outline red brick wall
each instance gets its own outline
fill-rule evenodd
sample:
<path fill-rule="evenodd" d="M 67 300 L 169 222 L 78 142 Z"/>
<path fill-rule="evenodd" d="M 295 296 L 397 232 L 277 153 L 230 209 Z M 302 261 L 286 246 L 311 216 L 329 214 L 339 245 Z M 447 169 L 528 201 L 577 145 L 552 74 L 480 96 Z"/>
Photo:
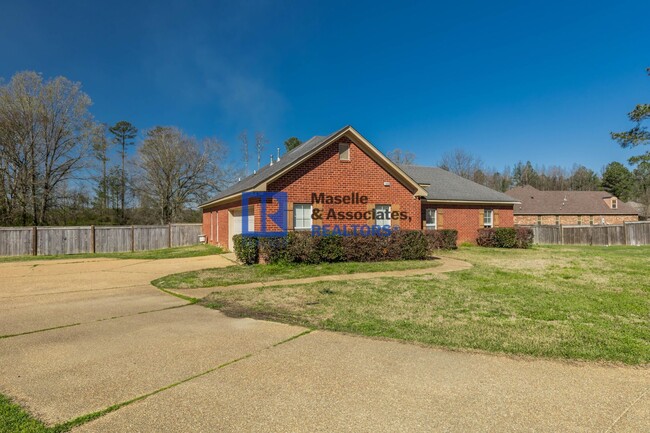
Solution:
<path fill-rule="evenodd" d="M 237 202 L 226 205 L 222 205 L 203 209 L 203 219 L 202 224 L 203 234 L 207 235 L 207 240 L 209 244 L 218 245 L 228 249 L 229 223 L 229 209 L 239 207 L 242 202 Z"/>
<path fill-rule="evenodd" d="M 426 221 L 425 214 L 427 208 L 434 208 L 438 209 L 438 229 L 454 229 L 458 230 L 458 242 L 475 242 L 478 229 L 483 228 L 482 218 L 480 220 L 480 211 L 486 209 L 493 209 L 493 221 L 494 227 L 514 227 L 513 206 L 463 205 L 433 204 L 423 204 L 422 209 L 422 221 Z"/>
<path fill-rule="evenodd" d="M 382 204 L 391 205 L 393 211 L 405 212 L 408 219 L 399 221 L 399 227 L 406 229 L 420 229 L 420 203 L 407 188 L 372 159 L 354 143 L 345 137 L 338 141 L 350 143 L 350 161 L 339 160 L 339 142 L 333 143 L 302 164 L 271 183 L 268 187 L 268 191 L 284 191 L 288 193 L 288 202 L 293 203 L 311 203 L 311 193 L 323 193 L 331 195 L 343 195 L 355 192 L 367 196 L 369 205 Z M 370 208 L 367 204 L 325 204 L 322 211 L 326 215 L 331 208 L 336 212 L 356 211 L 365 212 Z M 314 224 L 336 224 L 340 225 L 363 224 L 375 224 L 374 220 L 353 219 L 349 220 L 330 220 L 324 219 Z M 390 182 L 390 186 L 384 186 L 384 182 Z"/>

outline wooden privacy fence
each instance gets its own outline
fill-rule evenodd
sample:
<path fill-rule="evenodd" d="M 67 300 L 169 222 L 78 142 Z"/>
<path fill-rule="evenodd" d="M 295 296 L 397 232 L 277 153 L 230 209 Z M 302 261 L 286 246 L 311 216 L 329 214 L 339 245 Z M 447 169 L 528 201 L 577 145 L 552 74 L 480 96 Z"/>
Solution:
<path fill-rule="evenodd" d="M 621 225 L 557 226 L 528 226 L 533 230 L 534 236 L 534 243 L 541 244 L 582 245 L 650 245 L 650 222 L 632 222 Z"/>
<path fill-rule="evenodd" d="M 202 231 L 201 224 L 171 224 L 154 226 L 89 226 L 67 227 L 18 227 L 0 228 L 0 256 L 33 255 L 48 255 L 142 251 L 197 244 Z"/>

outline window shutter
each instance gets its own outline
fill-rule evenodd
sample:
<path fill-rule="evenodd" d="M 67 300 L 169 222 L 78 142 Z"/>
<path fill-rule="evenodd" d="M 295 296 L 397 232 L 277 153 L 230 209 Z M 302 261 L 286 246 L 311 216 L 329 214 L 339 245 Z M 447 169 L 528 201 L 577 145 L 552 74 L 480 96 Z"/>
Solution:
<path fill-rule="evenodd" d="M 345 161 L 349 161 L 350 159 L 350 147 L 349 143 L 339 142 L 339 156 L 340 160 Z"/>
<path fill-rule="evenodd" d="M 482 228 L 484 227 L 484 209 L 480 209 L 478 215 L 478 217 L 479 227 Z"/>
<path fill-rule="evenodd" d="M 288 201 L 287 206 L 287 230 L 293 230 L 294 226 L 294 218 L 293 203 Z"/>
<path fill-rule="evenodd" d="M 499 210 L 494 210 L 493 213 L 494 220 L 493 222 L 493 226 L 495 227 L 499 227 L 500 222 L 499 215 Z"/>
<path fill-rule="evenodd" d="M 443 223 L 444 225 L 444 213 L 442 209 L 440 208 L 438 208 L 437 212 L 436 225 L 436 229 L 438 229 L 439 230 L 444 228 Z M 425 219 L 425 225 L 426 223 L 426 217 Z"/>
<path fill-rule="evenodd" d="M 391 204 L 390 207 L 391 214 L 394 212 L 399 212 L 400 210 L 400 205 L 398 204 Z M 398 228 L 400 227 L 401 220 L 399 219 L 392 219 L 391 217 L 391 225 Z"/>

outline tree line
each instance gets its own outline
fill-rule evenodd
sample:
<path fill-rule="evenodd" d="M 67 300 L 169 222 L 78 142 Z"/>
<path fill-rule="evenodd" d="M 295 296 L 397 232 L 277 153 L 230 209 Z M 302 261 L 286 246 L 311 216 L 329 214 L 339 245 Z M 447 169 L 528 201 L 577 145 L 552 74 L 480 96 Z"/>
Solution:
<path fill-rule="evenodd" d="M 443 155 L 438 164 L 442 168 L 466 178 L 496 190 L 504 192 L 514 187 L 529 185 L 540 190 L 554 191 L 558 190 L 571 191 L 590 191 L 603 190 L 613 194 L 624 201 L 638 201 L 644 203 L 648 202 L 648 192 L 650 188 L 650 172 L 648 164 L 640 164 L 631 170 L 621 162 L 614 161 L 605 166 L 600 173 L 579 164 L 575 164 L 570 168 L 554 165 L 549 167 L 534 165 L 529 161 L 516 163 L 513 167 L 506 167 L 502 170 L 486 168 L 479 157 L 474 156 L 462 150 L 456 149 Z"/>
<path fill-rule="evenodd" d="M 149 224 L 200 221 L 200 213 L 195 210 L 197 204 L 207 199 L 232 181 L 234 173 L 224 162 L 225 147 L 214 138 L 197 139 L 172 126 L 158 126 L 142 132 L 138 140 L 138 129 L 128 121 L 120 121 L 111 126 L 97 121 L 90 112 L 91 98 L 81 90 L 81 85 L 62 77 L 46 80 L 39 74 L 28 71 L 15 74 L 8 83 L 0 86 L 0 225 Z M 131 157 L 127 149 L 135 146 L 136 150 Z"/>

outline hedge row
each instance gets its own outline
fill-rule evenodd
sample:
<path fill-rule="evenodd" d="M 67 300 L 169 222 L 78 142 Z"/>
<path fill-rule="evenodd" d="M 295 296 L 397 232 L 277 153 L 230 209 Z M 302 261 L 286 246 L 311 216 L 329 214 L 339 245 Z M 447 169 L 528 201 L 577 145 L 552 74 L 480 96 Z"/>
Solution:
<path fill-rule="evenodd" d="M 520 227 L 516 228 L 491 228 L 481 229 L 478 231 L 477 244 L 484 247 L 509 248 L 527 248 L 532 247 L 534 236 L 532 229 L 524 227 Z"/>
<path fill-rule="evenodd" d="M 245 264 L 254 264 L 261 260 L 267 263 L 311 263 L 351 261 L 360 262 L 395 260 L 421 260 L 427 258 L 435 249 L 456 249 L 457 232 L 453 230 L 428 231 L 399 230 L 393 232 L 388 236 L 312 236 L 310 232 L 291 232 L 283 237 L 264 238 L 244 237 L 240 235 L 234 236 L 235 253 L 238 259 Z"/>

